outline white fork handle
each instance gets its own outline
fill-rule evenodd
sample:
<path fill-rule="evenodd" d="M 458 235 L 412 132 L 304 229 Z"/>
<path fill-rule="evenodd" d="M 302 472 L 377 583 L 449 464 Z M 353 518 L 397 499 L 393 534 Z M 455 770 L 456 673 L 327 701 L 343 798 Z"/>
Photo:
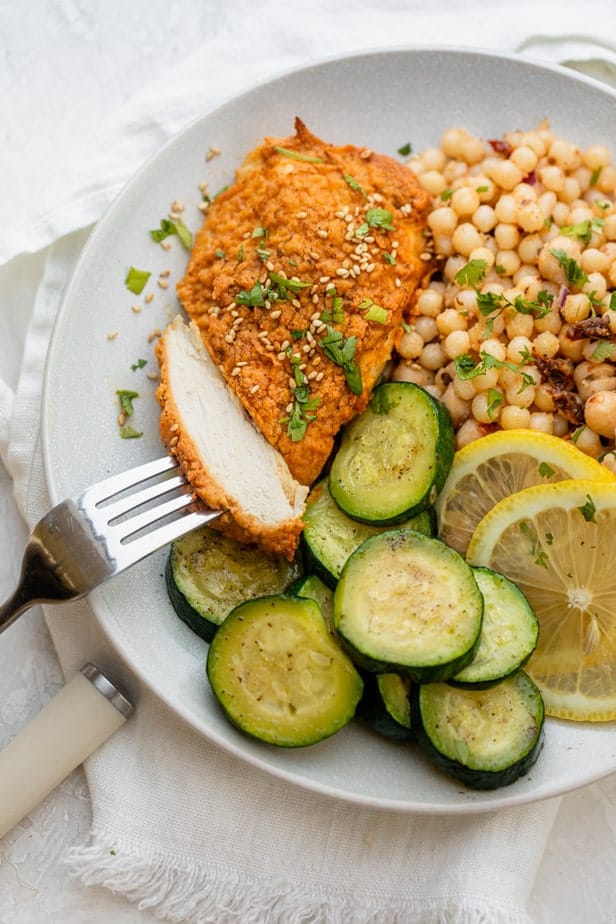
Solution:
<path fill-rule="evenodd" d="M 64 779 L 119 728 L 133 712 L 133 707 L 109 680 L 93 665 L 87 664 L 0 753 L 0 839 L 34 808 Z"/>

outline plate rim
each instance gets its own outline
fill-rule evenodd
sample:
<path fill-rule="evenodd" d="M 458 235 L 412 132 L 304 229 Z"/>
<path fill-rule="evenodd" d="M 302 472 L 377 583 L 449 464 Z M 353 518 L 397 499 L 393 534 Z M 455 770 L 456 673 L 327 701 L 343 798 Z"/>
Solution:
<path fill-rule="evenodd" d="M 453 58 L 477 57 L 520 64 L 535 70 L 556 74 L 577 84 L 585 84 L 616 100 L 616 90 L 594 78 L 552 62 L 546 62 L 526 54 L 467 46 L 401 44 L 388 46 L 356 49 L 341 55 L 331 54 L 314 61 L 282 70 L 224 98 L 209 110 L 207 106 L 145 159 L 121 187 L 94 226 L 77 259 L 61 299 L 50 337 L 43 377 L 41 399 L 41 447 L 45 479 L 53 505 L 62 499 L 57 489 L 52 458 L 49 416 L 47 412 L 55 352 L 78 279 L 80 268 L 98 244 L 132 186 L 169 149 L 206 119 L 212 118 L 232 103 L 240 103 L 247 97 L 283 83 L 291 77 L 299 77 L 325 68 L 363 59 L 372 60 L 399 55 L 446 55 Z M 160 693 L 147 671 L 130 653 L 123 650 L 107 621 L 97 613 L 97 608 L 106 609 L 107 605 L 95 590 L 86 600 L 89 610 L 113 650 L 150 692 L 163 701 L 170 710 L 201 736 L 230 754 L 273 777 L 318 795 L 367 808 L 411 814 L 456 816 L 481 814 L 511 807 L 530 804 L 571 792 L 605 777 L 606 773 L 588 768 L 587 773 L 565 789 L 555 781 L 544 786 L 540 792 L 531 793 L 511 787 L 498 791 L 505 794 L 483 804 L 469 797 L 455 804 L 411 801 L 353 793 L 333 785 L 319 782 L 261 759 L 211 730 L 206 733 L 188 708 L 179 703 L 171 702 Z"/>

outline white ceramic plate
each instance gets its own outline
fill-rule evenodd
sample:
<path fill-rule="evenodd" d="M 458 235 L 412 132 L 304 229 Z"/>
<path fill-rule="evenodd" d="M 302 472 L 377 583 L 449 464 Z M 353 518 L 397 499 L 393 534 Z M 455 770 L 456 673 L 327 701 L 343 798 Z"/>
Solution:
<path fill-rule="evenodd" d="M 266 135 L 290 135 L 296 113 L 320 136 L 335 143 L 356 143 L 392 155 L 409 140 L 416 150 L 437 142 L 443 129 L 459 124 L 488 139 L 513 128 L 533 128 L 546 116 L 556 131 L 580 143 L 607 142 L 616 151 L 616 95 L 591 81 L 560 69 L 497 55 L 467 51 L 410 49 L 356 55 L 292 73 L 235 98 L 176 137 L 136 175 L 94 231 L 66 294 L 51 346 L 45 380 L 43 445 L 50 492 L 57 501 L 104 477 L 161 454 L 154 386 L 145 374 L 156 367 L 148 334 L 168 321 L 179 308 L 172 290 L 186 263 L 186 254 L 175 237 L 168 253 L 152 242 L 147 231 L 157 227 L 176 198 L 186 203 L 185 222 L 194 230 L 200 223 L 198 183 L 207 179 L 212 194 L 229 182 L 245 154 Z M 616 770 L 616 736 L 613 725 L 595 727 L 548 721 L 544 751 L 530 775 L 495 793 L 472 792 L 432 769 L 414 749 L 388 743 L 355 723 L 329 740 L 307 749 L 273 749 L 238 734 L 221 715 L 204 679 L 205 645 L 175 617 L 167 600 L 162 574 L 165 554 L 160 553 L 100 588 L 91 598 L 91 607 L 110 640 L 135 672 L 194 729 L 250 763 L 301 786 L 356 803 L 402 811 L 457 814 L 478 812 L 537 800 L 565 792 Z M 118 436 L 116 390 L 121 387 L 139 391 L 134 422 L 145 433 L 139 440 L 123 440 Z M 153 272 L 143 296 L 131 296 L 123 282 L 130 265 Z M 158 273 L 170 269 L 168 290 L 157 287 Z M 132 372 L 131 365 L 141 358 L 149 360 L 145 368 Z M 206 162 L 205 154 L 213 146 L 222 153 Z M 147 290 L 155 294 L 149 305 L 143 300 Z M 140 314 L 132 311 L 133 303 L 144 306 Z"/>

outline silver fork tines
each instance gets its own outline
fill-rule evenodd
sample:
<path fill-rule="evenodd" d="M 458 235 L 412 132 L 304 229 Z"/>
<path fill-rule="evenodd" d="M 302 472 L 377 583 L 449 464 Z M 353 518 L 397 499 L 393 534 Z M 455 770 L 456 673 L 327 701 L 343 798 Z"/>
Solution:
<path fill-rule="evenodd" d="M 76 498 L 63 501 L 46 514 L 34 528 L 25 549 L 20 580 L 14 594 L 0 608 L 0 633 L 22 612 L 37 602 L 56 602 L 82 597 L 110 577 L 121 572 L 160 548 L 220 515 L 220 511 L 209 510 L 195 500 L 174 459 L 166 456 L 106 479 L 88 488 Z"/>

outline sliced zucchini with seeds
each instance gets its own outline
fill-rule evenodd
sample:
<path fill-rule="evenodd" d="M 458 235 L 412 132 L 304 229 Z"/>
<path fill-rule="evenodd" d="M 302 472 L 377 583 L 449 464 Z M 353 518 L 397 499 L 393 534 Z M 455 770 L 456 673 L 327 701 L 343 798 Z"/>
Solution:
<path fill-rule="evenodd" d="M 442 488 L 453 462 L 454 450 L 454 432 L 450 416 L 445 406 L 420 387 L 407 382 L 389 382 L 376 389 L 366 410 L 345 427 L 339 448 L 333 460 L 329 476 L 329 488 L 334 500 L 345 513 L 358 520 L 376 524 L 397 524 L 432 505 Z"/>
<path fill-rule="evenodd" d="M 265 742 L 283 747 L 298 747 L 310 745 L 332 735 L 346 725 L 354 715 L 363 690 L 361 677 L 350 660 L 332 638 L 318 606 L 313 600 L 285 595 L 273 595 L 245 602 L 232 611 L 217 632 L 209 648 L 207 659 L 207 673 L 213 692 L 231 722 L 245 733 Z"/>
<path fill-rule="evenodd" d="M 176 614 L 207 642 L 212 639 L 218 627 L 233 608 L 247 598 L 282 592 L 300 573 L 300 566 L 297 561 L 289 563 L 283 556 L 273 556 L 231 540 L 209 527 L 204 526 L 175 541 L 172 545 L 165 573 L 168 594 Z"/>
<path fill-rule="evenodd" d="M 484 615 L 479 645 L 472 661 L 451 679 L 452 683 L 487 686 L 505 678 L 524 666 L 537 645 L 539 626 L 537 618 L 527 599 L 519 588 L 506 577 L 485 567 L 474 567 L 473 572 L 484 599 Z"/>
<path fill-rule="evenodd" d="M 308 496 L 306 509 L 303 517 L 305 525 L 302 535 L 302 543 L 308 568 L 314 570 L 329 587 L 335 587 L 347 559 L 356 548 L 369 537 L 390 528 L 360 522 L 351 518 L 340 509 L 331 496 L 327 479 L 322 479 L 312 490 Z M 401 525 L 429 535 L 433 535 L 435 524 L 432 509 L 423 511 L 407 520 Z"/>
<path fill-rule="evenodd" d="M 493 789 L 510 784 L 530 769 L 537 759 L 541 746 L 544 721 L 544 706 L 540 691 L 526 673 L 522 670 L 488 689 L 461 689 L 446 683 L 426 684 L 411 691 L 412 724 L 419 743 L 436 765 L 471 788 L 480 789 Z"/>
<path fill-rule="evenodd" d="M 409 529 L 398 529 L 381 533 L 366 540 L 348 559 L 334 594 L 334 628 L 354 661 L 365 670 L 398 673 L 420 683 L 448 679 L 470 662 L 478 644 L 482 621 L 483 599 L 471 569 L 460 555 L 440 541 Z"/>

